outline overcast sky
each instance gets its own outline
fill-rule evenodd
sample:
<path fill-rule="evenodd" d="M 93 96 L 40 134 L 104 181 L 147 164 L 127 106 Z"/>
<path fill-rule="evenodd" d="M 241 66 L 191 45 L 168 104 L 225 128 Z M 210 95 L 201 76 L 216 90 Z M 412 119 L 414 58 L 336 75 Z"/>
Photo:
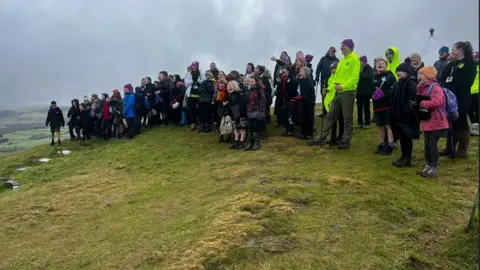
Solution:
<path fill-rule="evenodd" d="M 338 48 L 343 39 L 352 38 L 360 55 L 366 54 L 371 63 L 374 57 L 383 55 L 388 46 L 398 46 L 402 59 L 412 52 L 423 52 L 425 64 L 432 65 L 439 47 L 443 45 L 451 46 L 455 41 L 471 40 L 478 51 L 478 0 L 388 0 L 384 1 L 370 0 L 136 0 L 0 0 L 0 87 L 1 93 L 0 106 L 47 104 L 52 100 L 62 103 L 94 93 L 110 92 L 115 88 L 122 88 L 125 83 L 139 84 L 141 78 L 145 76 L 157 77 L 158 72 L 163 70 L 184 75 L 188 64 L 195 60 L 199 61 L 201 69 L 205 70 L 213 60 L 221 70 L 229 71 L 233 69 L 244 71 L 247 63 L 270 65 L 269 56 L 278 56 L 284 49 L 292 56 L 299 50 L 314 55 L 314 66 L 332 44 Z M 428 39 L 429 28 L 435 28 L 435 39 Z"/>

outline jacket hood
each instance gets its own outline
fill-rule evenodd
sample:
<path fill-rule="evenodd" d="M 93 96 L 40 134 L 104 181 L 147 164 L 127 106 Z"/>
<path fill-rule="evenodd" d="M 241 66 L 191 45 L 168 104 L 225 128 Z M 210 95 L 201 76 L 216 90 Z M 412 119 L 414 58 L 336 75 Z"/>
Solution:
<path fill-rule="evenodd" d="M 73 99 L 71 102 L 72 107 L 74 102 L 77 104 L 78 107 L 79 105 L 80 104 L 78 99 Z"/>
<path fill-rule="evenodd" d="M 393 72 L 396 79 L 398 80 L 398 76 L 396 74 L 396 68 L 401 64 L 400 55 L 398 48 L 394 47 L 390 47 L 385 51 L 391 50 L 393 53 L 393 58 L 391 62 L 390 63 L 387 59 L 387 70 L 391 71 Z"/>

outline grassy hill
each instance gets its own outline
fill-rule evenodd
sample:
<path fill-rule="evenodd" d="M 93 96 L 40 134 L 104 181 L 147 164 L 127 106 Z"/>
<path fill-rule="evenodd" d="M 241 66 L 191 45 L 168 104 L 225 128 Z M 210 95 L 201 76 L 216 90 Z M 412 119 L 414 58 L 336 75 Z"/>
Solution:
<path fill-rule="evenodd" d="M 422 140 L 415 142 L 415 168 L 401 170 L 390 165 L 399 154 L 397 149 L 392 157 L 373 155 L 376 139 L 375 130 L 355 130 L 351 151 L 339 151 L 334 148 L 308 148 L 304 142 L 272 135 L 258 152 L 231 151 L 223 144 L 218 144 L 216 135 L 192 132 L 182 128 L 164 128 L 146 132 L 131 142 L 117 141 L 68 142 L 62 147 L 42 146 L 0 158 L 0 176 L 14 176 L 23 187 L 18 190 L 3 190 L 0 194 L 0 246 L 1 254 L 0 269 L 303 269 L 473 269 L 475 264 L 475 235 L 462 232 L 468 220 L 476 190 L 478 171 L 477 143 L 473 142 L 469 160 L 455 161 L 441 159 L 440 178 L 427 181 L 414 173 L 423 165 Z M 55 152 L 62 149 L 73 150 L 72 154 L 61 157 Z M 50 163 L 40 164 L 35 161 L 43 157 L 54 158 Z M 18 172 L 15 168 L 28 166 L 28 171 Z M 277 129 L 271 134 L 279 134 L 281 130 Z"/>

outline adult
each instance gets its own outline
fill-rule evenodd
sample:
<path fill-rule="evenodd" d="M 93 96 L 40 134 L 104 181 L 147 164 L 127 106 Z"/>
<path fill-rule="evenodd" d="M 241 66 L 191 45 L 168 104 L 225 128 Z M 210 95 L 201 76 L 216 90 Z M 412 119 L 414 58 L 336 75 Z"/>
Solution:
<path fill-rule="evenodd" d="M 308 67 L 304 67 L 299 71 L 298 81 L 300 93 L 297 93 L 296 99 L 299 101 L 301 111 L 300 112 L 301 133 L 299 137 L 301 139 L 309 140 L 312 139 L 313 133 L 315 97 L 315 88 L 313 79 L 310 77 L 311 71 Z"/>
<path fill-rule="evenodd" d="M 277 125 L 278 127 L 282 126 L 286 127 L 285 135 L 293 135 L 293 125 L 290 125 L 289 116 L 290 108 L 292 105 L 290 101 L 292 99 L 297 95 L 298 83 L 297 79 L 293 72 L 291 72 L 289 68 L 283 68 L 280 72 L 280 76 L 281 77 L 277 78 L 278 84 L 275 95 L 276 95 L 275 112 L 277 116 Z"/>
<path fill-rule="evenodd" d="M 246 71 L 244 77 L 247 78 L 253 78 L 254 74 L 254 69 L 255 67 L 253 63 L 248 63 L 246 69 Z"/>
<path fill-rule="evenodd" d="M 219 70 L 217 68 L 215 63 L 213 61 L 210 65 L 210 70 L 212 73 L 215 80 L 218 80 Z"/>
<path fill-rule="evenodd" d="M 315 74 L 315 78 L 316 84 L 320 83 L 321 89 L 323 89 L 327 87 L 328 79 L 330 78 L 331 74 L 331 66 L 333 62 L 337 62 L 340 60 L 336 57 L 335 52 L 336 54 L 336 48 L 332 45 L 328 50 L 326 54 L 320 60 L 317 66 Z M 326 116 L 327 112 L 323 103 L 325 97 L 322 93 L 322 111 L 321 116 Z"/>
<path fill-rule="evenodd" d="M 160 96 L 160 101 L 158 104 L 158 110 L 160 113 L 161 125 L 168 125 L 170 120 L 170 116 L 171 112 L 170 107 L 172 99 L 171 100 L 172 82 L 168 74 L 166 71 L 161 71 L 158 76 L 159 82 L 157 88 L 157 90 Z"/>
<path fill-rule="evenodd" d="M 270 112 L 270 108 L 272 104 L 272 92 L 273 90 L 271 80 L 272 82 L 272 77 L 270 71 L 265 68 L 267 67 L 260 65 L 258 65 L 254 70 L 260 79 L 262 84 L 264 88 L 264 92 L 266 96 L 267 100 L 266 122 L 270 124 L 270 117 L 271 119 Z"/>
<path fill-rule="evenodd" d="M 434 64 L 434 66 L 437 72 L 437 81 L 440 81 L 442 76 L 443 71 L 445 67 L 448 63 L 449 52 L 449 48 L 445 46 L 444 46 L 440 48 L 438 52 L 439 56 L 439 60 L 437 60 Z"/>
<path fill-rule="evenodd" d="M 326 139 L 334 123 L 339 119 L 341 114 L 344 118 L 344 133 L 342 137 L 342 141 L 338 147 L 338 149 L 349 149 L 353 131 L 353 112 L 356 94 L 356 90 L 359 79 L 361 65 L 360 62 L 359 57 L 354 51 L 354 43 L 352 39 L 346 39 L 341 44 L 341 51 L 344 56 L 338 64 L 333 83 L 335 84 L 334 88 L 337 93 L 333 101 L 332 100 L 331 110 L 327 116 L 327 122 L 323 125 L 323 129 L 319 138 L 315 140 L 310 141 L 308 145 L 323 145 L 327 143 Z"/>
<path fill-rule="evenodd" d="M 420 54 L 416 53 L 412 53 L 409 58 L 410 58 L 411 64 L 414 69 L 415 74 L 415 78 L 417 79 L 417 75 L 419 70 L 425 66 L 423 62 L 422 63 Z"/>
<path fill-rule="evenodd" d="M 201 73 L 199 69 L 199 62 L 195 61 L 186 69 L 190 71 L 186 75 L 184 79 L 185 84 L 186 88 L 186 92 L 185 96 L 187 101 L 186 104 L 187 113 L 188 117 L 187 118 L 187 122 L 190 127 L 192 131 L 196 130 L 197 115 L 198 109 L 198 102 L 200 95 L 200 86 L 202 82 L 202 78 Z"/>
<path fill-rule="evenodd" d="M 385 55 L 387 62 L 387 71 L 391 71 L 394 75 L 396 79 L 397 81 L 398 79 L 398 77 L 396 73 L 396 68 L 400 65 L 401 61 L 400 58 L 400 54 L 398 48 L 394 47 L 390 47 L 386 49 Z"/>
<path fill-rule="evenodd" d="M 159 117 L 155 107 L 157 100 L 155 92 L 155 86 L 152 82 L 152 80 L 150 77 L 146 77 L 142 79 L 142 91 L 144 95 L 148 102 L 149 111 L 148 109 L 145 114 L 144 117 L 143 123 L 145 127 L 148 119 L 148 127 L 153 127 L 153 126 L 158 124 L 159 120 Z"/>
<path fill-rule="evenodd" d="M 471 44 L 468 42 L 458 42 L 453 45 L 451 53 L 455 61 L 450 62 L 445 68 L 441 81 L 442 85 L 453 92 L 457 98 L 459 118 L 451 123 L 452 128 L 447 139 L 447 148 L 440 154 L 443 156 L 449 155 L 454 157 L 463 158 L 467 158 L 467 151 L 468 153 L 470 131 L 467 116 L 471 98 L 471 90 L 476 74 L 476 65 L 473 59 L 473 53 Z"/>
<path fill-rule="evenodd" d="M 478 51 L 473 54 L 473 58 L 476 64 L 476 76 L 473 84 L 471 88 L 471 101 L 469 109 L 469 115 L 470 121 L 472 125 L 471 130 L 471 135 L 474 136 L 478 136 L 480 135 L 479 124 L 479 53 Z"/>
<path fill-rule="evenodd" d="M 358 124 L 358 128 L 362 128 L 367 129 L 370 125 L 371 116 L 370 107 L 370 101 L 373 91 L 373 85 L 372 83 L 374 75 L 374 71 L 372 67 L 368 64 L 368 60 L 366 56 L 360 57 L 361 68 L 359 80 L 357 87 L 357 93 L 356 100 L 357 108 Z"/>

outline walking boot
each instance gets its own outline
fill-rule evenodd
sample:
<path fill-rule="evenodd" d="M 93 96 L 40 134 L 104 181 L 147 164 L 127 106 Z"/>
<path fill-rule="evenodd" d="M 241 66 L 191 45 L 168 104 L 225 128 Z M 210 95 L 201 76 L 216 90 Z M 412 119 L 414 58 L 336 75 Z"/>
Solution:
<path fill-rule="evenodd" d="M 235 141 L 230 147 L 230 149 L 236 149 L 238 146 L 239 142 L 237 141 Z"/>
<path fill-rule="evenodd" d="M 254 145 L 254 140 L 252 137 L 250 140 L 249 138 L 249 143 L 244 149 L 245 151 L 249 151 L 252 150 L 252 149 Z"/>
<path fill-rule="evenodd" d="M 458 133 L 457 138 L 458 136 L 458 148 L 455 154 L 455 157 L 458 158 L 466 159 L 468 156 L 468 151 L 470 139 L 470 134 L 469 130 L 459 130 Z"/>
<path fill-rule="evenodd" d="M 254 151 L 259 149 L 260 147 L 260 134 L 256 133 L 254 133 L 254 144 L 251 149 L 251 151 Z"/>

